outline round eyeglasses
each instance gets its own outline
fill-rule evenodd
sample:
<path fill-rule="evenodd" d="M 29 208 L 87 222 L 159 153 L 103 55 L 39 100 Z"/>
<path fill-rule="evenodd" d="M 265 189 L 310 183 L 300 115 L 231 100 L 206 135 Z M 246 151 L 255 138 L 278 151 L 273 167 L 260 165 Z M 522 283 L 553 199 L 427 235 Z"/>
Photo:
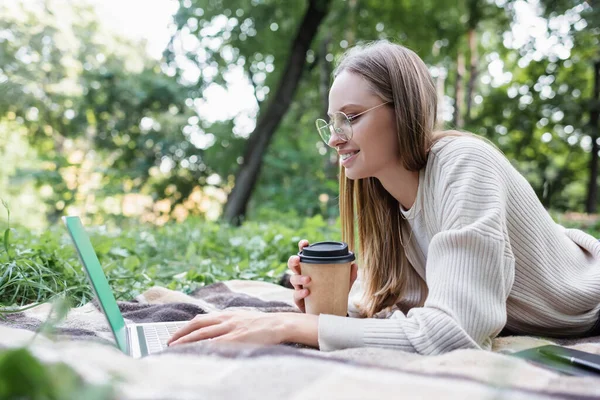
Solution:
<path fill-rule="evenodd" d="M 333 134 L 336 134 L 339 138 L 345 142 L 349 141 L 353 137 L 352 121 L 358 117 L 370 111 L 392 102 L 385 102 L 350 117 L 341 111 L 334 112 L 331 116 L 330 123 L 323 119 L 316 119 L 316 126 L 319 134 L 323 141 L 329 146 L 329 142 Z"/>

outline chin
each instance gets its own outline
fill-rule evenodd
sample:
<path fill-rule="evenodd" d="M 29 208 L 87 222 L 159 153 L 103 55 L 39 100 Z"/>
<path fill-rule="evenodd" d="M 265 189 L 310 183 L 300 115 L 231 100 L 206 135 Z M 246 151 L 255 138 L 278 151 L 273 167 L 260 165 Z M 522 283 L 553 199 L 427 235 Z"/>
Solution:
<path fill-rule="evenodd" d="M 364 179 L 370 177 L 368 174 L 360 173 L 360 171 L 354 171 L 351 169 L 345 169 L 345 175 L 347 179 L 354 180 Z"/>

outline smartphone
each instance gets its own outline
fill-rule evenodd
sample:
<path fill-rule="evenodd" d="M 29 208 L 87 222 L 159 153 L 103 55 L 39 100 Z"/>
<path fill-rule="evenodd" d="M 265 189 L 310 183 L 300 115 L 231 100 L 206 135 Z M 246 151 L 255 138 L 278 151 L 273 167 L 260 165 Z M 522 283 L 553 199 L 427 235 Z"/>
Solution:
<path fill-rule="evenodd" d="M 524 359 L 538 366 L 556 371 L 562 374 L 574 376 L 587 376 L 600 377 L 600 373 L 585 367 L 575 365 L 566 360 L 562 360 L 551 355 L 559 355 L 578 358 L 595 364 L 600 366 L 600 355 L 581 351 L 555 345 L 547 345 L 539 347 L 533 348 L 509 354 L 509 355 Z M 548 352 L 550 355 L 543 354 Z"/>

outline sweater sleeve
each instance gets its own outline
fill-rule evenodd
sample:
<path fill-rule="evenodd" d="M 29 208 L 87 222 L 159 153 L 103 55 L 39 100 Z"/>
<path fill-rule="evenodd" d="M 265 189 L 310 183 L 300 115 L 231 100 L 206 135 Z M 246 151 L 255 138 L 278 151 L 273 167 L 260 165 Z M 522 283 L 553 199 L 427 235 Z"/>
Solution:
<path fill-rule="evenodd" d="M 426 277 L 429 293 L 423 307 L 413 307 L 406 315 L 397 310 L 387 319 L 368 318 L 358 319 L 324 315 L 319 316 L 318 338 L 320 349 L 326 351 L 354 347 L 387 347 L 423 354 L 438 354 L 461 348 L 491 348 L 492 340 L 506 324 L 506 302 L 514 277 L 514 259 L 510 250 L 505 219 L 506 200 L 505 187 L 506 166 L 493 149 L 476 144 L 452 148 L 451 156 L 440 156 L 432 165 L 439 172 L 435 205 L 439 212 L 438 219 L 441 230 L 431 238 L 426 268 Z"/>

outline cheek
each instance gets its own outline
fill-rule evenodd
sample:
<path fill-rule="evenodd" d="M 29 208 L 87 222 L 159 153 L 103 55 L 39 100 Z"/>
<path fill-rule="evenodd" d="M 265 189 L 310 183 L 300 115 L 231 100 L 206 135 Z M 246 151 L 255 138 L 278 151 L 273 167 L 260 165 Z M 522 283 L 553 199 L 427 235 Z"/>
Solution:
<path fill-rule="evenodd" d="M 378 124 L 378 126 L 373 126 L 368 133 L 368 139 L 363 141 L 361 144 L 361 151 L 365 149 L 365 155 L 368 156 L 370 163 L 378 164 L 387 163 L 397 160 L 399 157 L 399 147 L 397 137 L 395 131 L 386 124 Z"/>

